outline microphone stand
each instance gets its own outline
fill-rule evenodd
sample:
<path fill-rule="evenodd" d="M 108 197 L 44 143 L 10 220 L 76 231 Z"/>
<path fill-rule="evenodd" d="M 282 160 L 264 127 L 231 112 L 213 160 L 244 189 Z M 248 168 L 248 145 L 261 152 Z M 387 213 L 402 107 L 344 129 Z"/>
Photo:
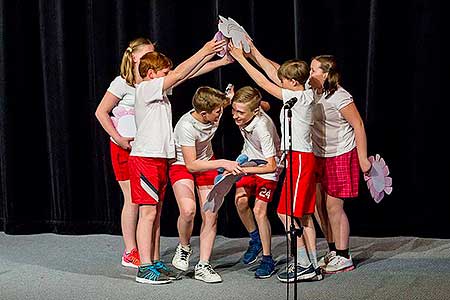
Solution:
<path fill-rule="evenodd" d="M 291 246 L 290 253 L 293 258 L 294 266 L 294 273 L 296 277 L 297 271 L 297 237 L 302 237 L 303 229 L 300 223 L 298 230 L 295 226 L 294 219 L 294 198 L 293 200 L 294 193 L 293 189 L 292 150 L 292 108 L 293 104 L 287 104 L 282 108 L 287 109 L 288 130 L 289 142 L 288 148 L 289 146 L 289 177 L 290 187 L 289 191 L 290 195 L 290 226 L 289 231 L 285 232 L 290 236 Z M 294 284 L 294 299 L 297 299 L 297 281 L 295 277 Z M 289 280 L 288 285 L 289 287 Z M 288 293 L 289 295 L 289 288 Z"/>

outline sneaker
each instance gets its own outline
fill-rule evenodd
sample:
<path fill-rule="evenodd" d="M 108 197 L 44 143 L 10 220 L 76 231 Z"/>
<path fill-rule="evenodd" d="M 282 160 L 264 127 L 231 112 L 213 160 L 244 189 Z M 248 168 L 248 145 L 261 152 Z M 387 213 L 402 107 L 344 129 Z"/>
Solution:
<path fill-rule="evenodd" d="M 319 281 L 323 280 L 324 276 L 323 278 L 322 269 L 319 267 L 318 266 L 315 270 L 315 273 L 316 275 L 310 279 L 306 280 L 307 281 Z"/>
<path fill-rule="evenodd" d="M 190 245 L 187 246 L 188 250 L 184 249 L 187 247 L 184 247 L 180 244 L 179 243 L 176 249 L 175 254 L 172 260 L 172 265 L 176 268 L 183 271 L 187 271 L 189 268 L 189 260 L 192 253 L 192 249 L 191 249 Z"/>
<path fill-rule="evenodd" d="M 195 273 L 194 277 L 195 279 L 203 281 L 207 283 L 217 283 L 222 282 L 222 279 L 220 275 L 216 272 L 214 270 L 210 264 L 206 264 L 202 265 L 203 264 L 198 264 L 195 266 L 194 273 Z"/>
<path fill-rule="evenodd" d="M 351 256 L 348 258 L 344 258 L 346 257 L 336 255 L 326 266 L 324 269 L 324 273 L 332 274 L 349 271 L 353 270 L 355 268 L 352 260 Z"/>
<path fill-rule="evenodd" d="M 336 256 L 336 251 L 330 251 L 324 255 L 318 262 L 319 267 L 324 268 L 325 268 L 328 263 Z"/>
<path fill-rule="evenodd" d="M 248 248 L 244 254 L 242 261 L 245 264 L 250 264 L 254 263 L 257 259 L 258 255 L 262 250 L 262 245 L 260 241 L 255 241 L 251 240 L 250 239 Z"/>
<path fill-rule="evenodd" d="M 121 264 L 125 267 L 138 268 L 140 264 L 140 258 L 138 250 L 135 248 L 128 253 L 124 252 L 122 256 Z"/>
<path fill-rule="evenodd" d="M 261 279 L 270 278 L 275 271 L 275 262 L 272 257 L 268 258 L 263 257 L 259 266 L 256 270 L 255 273 L 255 277 Z"/>
<path fill-rule="evenodd" d="M 179 276 L 180 275 L 176 273 L 165 264 L 161 261 L 154 261 L 154 265 L 156 269 L 157 270 L 168 277 L 172 280 L 176 280 L 180 278 Z"/>
<path fill-rule="evenodd" d="M 161 273 L 156 269 L 154 265 L 146 265 L 144 266 L 139 266 L 138 268 L 138 272 L 136 276 L 136 281 L 140 283 L 157 284 L 163 284 L 172 282 L 170 278 L 167 276 Z"/>
<path fill-rule="evenodd" d="M 302 265 L 297 264 L 297 269 L 293 263 L 291 263 L 287 266 L 287 270 L 279 273 L 277 276 L 278 280 L 282 282 L 289 283 L 297 281 L 302 281 L 309 280 L 316 276 L 316 271 L 312 265 L 312 264 L 306 267 L 300 266 Z"/>

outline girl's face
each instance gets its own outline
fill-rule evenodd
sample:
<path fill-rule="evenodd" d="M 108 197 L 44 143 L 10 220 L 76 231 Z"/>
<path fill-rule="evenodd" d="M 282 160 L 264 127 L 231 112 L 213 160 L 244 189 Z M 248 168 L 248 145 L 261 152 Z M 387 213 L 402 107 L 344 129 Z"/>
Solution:
<path fill-rule="evenodd" d="M 147 44 L 149 45 L 143 45 L 137 48 L 132 54 L 133 59 L 134 63 L 135 63 L 139 62 L 140 58 L 147 53 L 152 52 L 155 50 L 153 45 L 151 44 Z"/>
<path fill-rule="evenodd" d="M 232 105 L 232 112 L 233 118 L 235 122 L 239 127 L 243 127 L 255 116 L 258 111 L 258 108 L 253 111 L 251 111 L 246 103 L 238 103 L 234 102 Z"/>
<path fill-rule="evenodd" d="M 328 73 L 324 73 L 322 69 L 320 68 L 321 64 L 320 62 L 314 59 L 311 61 L 310 68 L 310 77 L 309 81 L 310 85 L 314 88 L 322 88 L 325 81 L 327 77 Z"/>

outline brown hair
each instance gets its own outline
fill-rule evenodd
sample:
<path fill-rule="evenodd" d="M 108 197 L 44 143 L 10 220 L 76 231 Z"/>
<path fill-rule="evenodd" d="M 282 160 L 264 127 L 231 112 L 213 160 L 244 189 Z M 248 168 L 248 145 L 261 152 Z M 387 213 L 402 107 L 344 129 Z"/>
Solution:
<path fill-rule="evenodd" d="M 140 37 L 131 41 L 128 46 L 123 55 L 120 67 L 120 74 L 122 78 L 124 78 L 128 85 L 133 86 L 136 81 L 134 71 L 134 63 L 132 55 L 133 52 L 139 49 L 143 46 L 148 45 L 154 45 L 149 39 Z"/>
<path fill-rule="evenodd" d="M 329 98 L 337 89 L 340 83 L 341 77 L 338 69 L 336 60 L 333 55 L 320 55 L 313 58 L 313 60 L 316 60 L 320 62 L 320 67 L 324 73 L 328 73 L 327 77 L 325 80 L 323 85 L 325 93 L 327 94 L 326 98 Z"/>
<path fill-rule="evenodd" d="M 215 109 L 220 106 L 224 105 L 227 101 L 226 94 L 216 89 L 210 87 L 204 86 L 200 86 L 196 91 L 193 97 L 192 104 L 196 112 L 206 111 L 207 113 L 211 113 Z"/>
<path fill-rule="evenodd" d="M 287 79 L 293 79 L 302 85 L 304 85 L 309 77 L 309 68 L 308 64 L 304 61 L 296 59 L 292 59 L 285 62 L 281 65 L 277 72 L 277 75 L 280 80 L 284 78 Z"/>
<path fill-rule="evenodd" d="M 248 108 L 252 111 L 258 108 L 259 108 L 261 99 L 262 98 L 261 93 L 257 89 L 250 86 L 245 86 L 241 88 L 233 95 L 232 102 L 240 103 L 244 103 L 247 104 Z"/>
<path fill-rule="evenodd" d="M 139 73 L 142 78 L 146 77 L 148 72 L 148 70 L 152 69 L 156 72 L 166 68 L 172 68 L 173 64 L 170 58 L 159 52 L 154 51 L 152 52 L 147 53 L 141 57 L 139 67 Z"/>

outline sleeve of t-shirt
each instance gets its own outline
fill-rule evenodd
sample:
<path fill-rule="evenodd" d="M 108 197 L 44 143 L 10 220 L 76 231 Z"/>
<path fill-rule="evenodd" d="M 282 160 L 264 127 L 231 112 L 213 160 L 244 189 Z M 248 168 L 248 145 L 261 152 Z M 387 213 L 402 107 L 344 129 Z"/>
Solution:
<path fill-rule="evenodd" d="M 256 132 L 261 143 L 261 149 L 263 154 L 265 158 L 269 158 L 275 156 L 276 154 L 276 148 L 274 140 L 270 133 L 265 127 L 261 126 L 262 127 L 257 127 Z"/>
<path fill-rule="evenodd" d="M 297 98 L 297 102 L 304 106 L 306 106 L 310 105 L 313 101 L 313 92 L 310 88 L 304 91 L 294 91 L 287 89 L 282 89 L 282 93 L 283 103 L 285 103 L 289 100 L 293 98 Z"/>
<path fill-rule="evenodd" d="M 162 78 L 156 78 L 149 81 L 145 81 L 140 84 L 140 88 L 139 95 L 141 97 L 143 97 L 145 103 L 150 103 L 154 101 L 162 100 L 163 98 L 163 91 L 164 77 L 160 77 Z"/>
<path fill-rule="evenodd" d="M 125 80 L 119 76 L 117 76 L 110 84 L 109 88 L 106 90 L 118 98 L 121 99 L 123 98 L 126 92 L 126 90 L 124 86 L 124 84 L 126 84 Z"/>
<path fill-rule="evenodd" d="M 191 126 L 193 125 L 188 122 L 181 122 L 183 123 L 177 124 L 175 131 L 175 135 L 179 145 L 182 146 L 195 146 L 195 137 L 192 131 L 193 127 Z"/>
<path fill-rule="evenodd" d="M 353 102 L 353 98 L 352 97 L 347 91 L 343 90 L 339 90 L 335 92 L 336 94 L 333 98 L 333 104 L 337 110 L 340 110 L 349 104 Z"/>

